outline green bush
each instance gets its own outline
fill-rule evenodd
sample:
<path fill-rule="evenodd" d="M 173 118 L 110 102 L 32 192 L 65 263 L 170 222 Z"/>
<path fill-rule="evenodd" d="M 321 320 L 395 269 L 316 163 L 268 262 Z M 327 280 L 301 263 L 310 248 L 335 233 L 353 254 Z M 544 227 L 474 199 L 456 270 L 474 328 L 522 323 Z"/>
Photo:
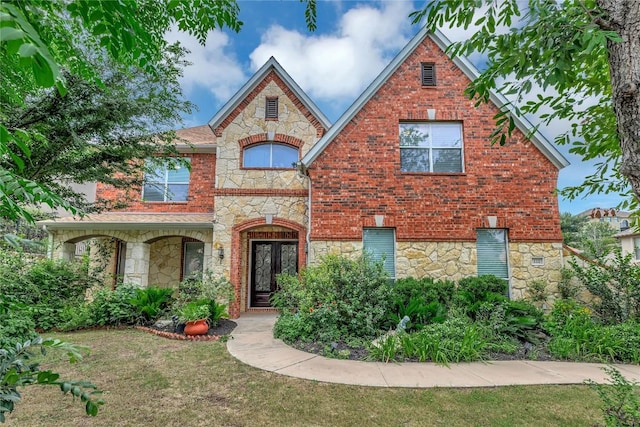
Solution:
<path fill-rule="evenodd" d="M 576 276 L 589 292 L 597 297 L 597 301 L 593 307 L 595 313 L 604 323 L 613 324 L 631 320 L 640 321 L 640 264 L 632 264 L 632 254 L 625 256 L 621 255 L 620 249 L 616 249 L 613 260 L 607 266 L 591 263 L 584 267 L 574 261 L 569 261 Z"/>
<path fill-rule="evenodd" d="M 475 302 L 486 301 L 492 298 L 495 294 L 506 297 L 508 294 L 508 282 L 493 275 L 483 275 L 476 277 L 467 277 L 460 280 L 458 282 L 456 294 L 456 299 L 464 304 L 474 303 Z"/>
<path fill-rule="evenodd" d="M 172 300 L 173 290 L 168 288 L 152 287 L 141 289 L 135 289 L 135 296 L 128 301 L 134 306 L 140 317 L 141 322 L 144 324 L 148 324 L 152 323 L 159 318 L 170 305 Z"/>
<path fill-rule="evenodd" d="M 89 310 L 91 314 L 91 325 L 110 326 L 134 325 L 138 317 L 138 312 L 135 306 L 130 301 L 135 298 L 136 292 L 136 287 L 124 284 L 113 290 L 109 289 L 101 289 L 96 291 L 93 296 L 93 300 L 89 305 Z"/>
<path fill-rule="evenodd" d="M 394 302 L 396 308 L 394 312 L 389 313 L 388 318 L 388 327 L 395 329 L 406 316 L 410 320 L 405 326 L 405 330 L 408 332 L 421 329 L 425 325 L 433 322 L 440 323 L 446 319 L 447 310 L 446 306 L 441 302 L 434 300 L 426 304 L 423 299 L 419 297 L 412 296 L 407 304 L 403 306 L 403 301 L 397 297 Z"/>
<path fill-rule="evenodd" d="M 312 324 L 298 314 L 288 313 L 283 313 L 277 320 L 274 326 L 274 337 L 281 339 L 285 342 L 291 344 L 297 341 L 307 341 L 311 340 L 313 329 Z"/>
<path fill-rule="evenodd" d="M 28 305 L 37 328 L 47 330 L 54 328 L 61 322 L 60 315 L 63 307 L 70 305 L 80 305 L 84 300 L 86 290 L 96 283 L 88 273 L 88 263 L 84 262 L 42 259 L 30 259 L 22 254 L 5 251 L 0 251 L 0 294 L 14 298 L 18 302 Z"/>
<path fill-rule="evenodd" d="M 476 322 L 483 330 L 488 338 L 498 342 L 509 341 L 513 339 L 536 344 L 540 342 L 539 336 L 541 336 L 543 331 L 543 313 L 532 304 L 526 301 L 505 300 L 495 302 L 483 302 L 479 304 L 475 313 L 475 318 Z"/>
<path fill-rule="evenodd" d="M 640 400 L 637 391 L 639 383 L 628 381 L 618 370 L 613 367 L 603 368 L 610 377 L 610 384 L 599 384 L 591 380 L 585 381 L 591 388 L 596 391 L 602 402 L 602 411 L 606 426 L 611 427 L 635 427 L 640 426 Z"/>
<path fill-rule="evenodd" d="M 452 317 L 441 323 L 428 325 L 418 332 L 412 333 L 398 333 L 394 335 L 388 335 L 379 340 L 376 345 L 372 345 L 369 350 L 371 359 L 384 361 L 412 359 L 422 362 L 429 361 L 445 365 L 455 363 L 482 360 L 486 354 L 487 343 L 480 330 L 466 317 Z"/>
<path fill-rule="evenodd" d="M 406 278 L 402 278 L 395 280 L 393 290 L 394 298 L 401 298 L 402 304 L 407 305 L 412 297 L 422 299 L 424 303 L 429 303 L 433 301 L 439 302 L 445 305 L 449 305 L 453 298 L 455 291 L 455 283 L 451 281 L 441 281 L 426 277 L 418 279 L 411 277 Z"/>
<path fill-rule="evenodd" d="M 355 260 L 329 254 L 319 265 L 309 267 L 300 273 L 300 278 L 280 276 L 280 283 L 281 288 L 273 299 L 274 303 L 286 313 L 296 312 L 312 331 L 309 335 L 315 336 L 324 341 L 329 340 L 360 338 L 373 339 L 383 327 L 392 302 L 392 286 L 381 262 L 373 262 L 368 256 L 364 255 Z"/>
<path fill-rule="evenodd" d="M 28 308 L 23 304 L 17 303 L 8 297 L 0 295 L 0 349 L 6 349 L 14 347 L 18 343 L 23 343 L 37 337 L 35 330 L 35 324 L 30 316 Z"/>

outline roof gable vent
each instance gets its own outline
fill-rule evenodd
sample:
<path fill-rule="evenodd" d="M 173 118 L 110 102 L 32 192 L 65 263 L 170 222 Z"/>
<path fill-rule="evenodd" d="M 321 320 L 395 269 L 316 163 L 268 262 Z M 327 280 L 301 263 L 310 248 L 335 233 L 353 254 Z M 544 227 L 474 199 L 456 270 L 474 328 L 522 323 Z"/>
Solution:
<path fill-rule="evenodd" d="M 436 86 L 436 68 L 435 63 L 421 63 L 421 70 L 422 74 L 421 76 L 422 86 Z"/>

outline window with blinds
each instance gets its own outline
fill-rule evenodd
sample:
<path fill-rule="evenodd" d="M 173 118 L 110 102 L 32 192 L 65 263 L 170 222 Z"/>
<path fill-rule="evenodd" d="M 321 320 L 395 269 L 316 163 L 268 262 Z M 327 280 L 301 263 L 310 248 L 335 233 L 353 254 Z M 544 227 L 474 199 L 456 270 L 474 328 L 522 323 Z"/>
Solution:
<path fill-rule="evenodd" d="M 152 202 L 187 201 L 190 176 L 190 171 L 188 165 L 174 161 L 160 161 L 153 159 L 151 161 L 155 163 L 152 170 L 146 173 L 144 179 L 143 196 L 143 201 Z M 188 163 L 191 159 L 180 159 Z"/>
<path fill-rule="evenodd" d="M 277 119 L 278 117 L 278 98 L 276 97 L 267 97 L 266 99 L 265 114 L 265 118 L 270 119 Z"/>
<path fill-rule="evenodd" d="M 477 271 L 478 276 L 491 274 L 503 279 L 509 280 L 508 266 L 507 243 L 507 231 L 503 229 L 479 229 L 477 232 L 477 240 L 476 244 L 477 252 Z"/>
<path fill-rule="evenodd" d="M 387 228 L 363 228 L 363 249 L 371 256 L 374 261 L 384 260 L 384 269 L 389 275 L 393 279 L 396 273 L 395 268 L 395 230 Z"/>
<path fill-rule="evenodd" d="M 401 172 L 452 173 L 463 171 L 463 157 L 462 124 L 458 122 L 407 122 L 399 124 Z"/>

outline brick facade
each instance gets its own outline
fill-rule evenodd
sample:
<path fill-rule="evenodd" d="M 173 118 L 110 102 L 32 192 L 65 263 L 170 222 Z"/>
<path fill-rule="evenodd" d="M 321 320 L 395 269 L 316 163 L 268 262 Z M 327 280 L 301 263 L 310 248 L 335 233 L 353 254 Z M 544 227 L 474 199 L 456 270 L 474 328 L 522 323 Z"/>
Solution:
<path fill-rule="evenodd" d="M 114 189 L 113 187 L 98 183 L 96 193 L 97 198 L 117 202 L 128 201 L 128 205 L 123 210 L 129 212 L 177 213 L 184 212 L 197 213 L 214 212 L 214 199 L 212 195 L 215 182 L 215 175 L 216 155 L 211 153 L 191 153 L 182 156 L 190 158 L 191 167 L 188 197 L 186 202 L 142 202 L 142 188 L 135 188 L 128 191 Z"/>
<path fill-rule="evenodd" d="M 505 146 L 490 146 L 490 135 L 494 128 L 493 116 L 499 111 L 494 105 L 484 104 L 477 107 L 462 94 L 469 80 L 435 44 L 428 36 L 424 40 L 308 168 L 312 186 L 312 240 L 361 240 L 363 226 L 374 226 L 374 215 L 384 215 L 384 226 L 396 228 L 397 241 L 476 241 L 476 228 L 484 226 L 487 215 L 498 216 L 498 227 L 508 229 L 511 242 L 562 242 L 557 197 L 554 193 L 558 172 L 555 165 L 517 130 Z M 403 173 L 400 168 L 399 123 L 403 121 L 427 121 L 427 109 L 436 109 L 436 121 L 458 121 L 463 124 L 464 173 Z M 421 84 L 421 62 L 435 62 L 438 86 L 424 88 Z"/>

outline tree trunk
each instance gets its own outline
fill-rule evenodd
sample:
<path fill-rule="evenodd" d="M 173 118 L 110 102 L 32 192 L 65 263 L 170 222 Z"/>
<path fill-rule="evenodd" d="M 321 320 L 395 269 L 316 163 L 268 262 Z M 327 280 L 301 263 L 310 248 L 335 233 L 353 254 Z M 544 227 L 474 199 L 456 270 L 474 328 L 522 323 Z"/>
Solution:
<path fill-rule="evenodd" d="M 622 154 L 620 171 L 630 182 L 637 199 L 640 200 L 640 2 L 636 0 L 598 0 L 599 5 L 606 15 L 605 22 L 602 26 L 617 32 L 623 41 L 617 43 L 608 41 L 608 50 L 612 90 L 612 101 L 617 120 L 617 130 L 619 137 Z"/>

